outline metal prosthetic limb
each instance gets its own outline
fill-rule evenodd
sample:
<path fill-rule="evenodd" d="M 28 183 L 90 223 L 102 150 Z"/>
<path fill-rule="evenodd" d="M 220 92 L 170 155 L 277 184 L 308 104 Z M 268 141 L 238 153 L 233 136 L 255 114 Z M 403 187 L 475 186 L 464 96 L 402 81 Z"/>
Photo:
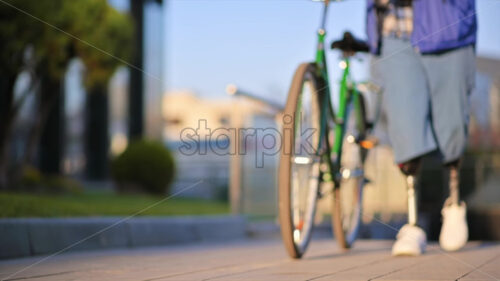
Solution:
<path fill-rule="evenodd" d="M 408 211 L 408 224 L 413 226 L 417 225 L 418 218 L 417 203 L 417 194 L 415 188 L 415 176 L 413 175 L 408 175 L 406 177 L 407 185 L 407 189 Z"/>
<path fill-rule="evenodd" d="M 448 199 L 450 204 L 459 204 L 459 170 L 457 166 L 453 166 L 449 167 L 449 197 Z"/>

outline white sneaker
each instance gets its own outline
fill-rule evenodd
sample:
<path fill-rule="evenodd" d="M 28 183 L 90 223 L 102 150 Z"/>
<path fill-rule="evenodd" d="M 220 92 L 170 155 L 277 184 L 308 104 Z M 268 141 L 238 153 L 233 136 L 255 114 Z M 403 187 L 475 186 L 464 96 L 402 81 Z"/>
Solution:
<path fill-rule="evenodd" d="M 399 231 L 396 238 L 397 239 L 392 248 L 392 255 L 395 256 L 407 255 L 408 256 L 417 256 L 425 252 L 426 245 L 427 241 L 425 232 L 421 228 L 417 226 L 406 224 Z"/>
<path fill-rule="evenodd" d="M 468 239 L 468 228 L 466 218 L 466 205 L 463 201 L 459 204 L 450 204 L 446 201 L 441 212 L 442 213 L 443 221 L 439 239 L 439 241 L 441 248 L 447 251 L 455 251 L 463 247 L 466 243 Z"/>

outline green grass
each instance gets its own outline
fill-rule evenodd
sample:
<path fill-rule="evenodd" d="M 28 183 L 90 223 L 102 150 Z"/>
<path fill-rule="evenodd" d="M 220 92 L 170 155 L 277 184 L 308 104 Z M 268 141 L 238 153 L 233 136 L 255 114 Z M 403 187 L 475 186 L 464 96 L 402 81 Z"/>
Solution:
<path fill-rule="evenodd" d="M 159 216 L 182 215 L 194 215 L 225 214 L 229 212 L 229 207 L 227 203 L 192 199 L 172 198 L 159 203 L 158 202 L 165 198 L 138 194 L 128 195 L 98 192 L 69 195 L 54 195 L 22 193 L 0 192 L 0 218 L 15 217 L 75 217 L 98 216 L 126 216 L 134 214 L 157 203 L 158 204 L 137 215 L 140 216 Z"/>

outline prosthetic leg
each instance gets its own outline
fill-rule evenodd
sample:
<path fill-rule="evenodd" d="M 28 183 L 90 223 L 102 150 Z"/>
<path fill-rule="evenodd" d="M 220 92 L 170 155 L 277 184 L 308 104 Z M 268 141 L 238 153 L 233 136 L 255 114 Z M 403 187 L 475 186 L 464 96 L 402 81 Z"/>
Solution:
<path fill-rule="evenodd" d="M 404 163 L 399 165 L 400 170 L 406 177 L 407 190 L 408 220 L 408 225 L 416 226 L 418 222 L 418 205 L 416 187 L 416 176 L 418 173 L 420 166 L 421 158 L 416 158 Z"/>
<path fill-rule="evenodd" d="M 450 204 L 454 204 L 458 205 L 459 203 L 459 169 L 458 165 L 453 165 L 448 167 L 449 171 L 449 195 L 448 199 Z"/>
<path fill-rule="evenodd" d="M 408 211 L 408 223 L 403 226 L 399 231 L 396 237 L 396 241 L 393 246 L 392 253 L 394 256 L 407 255 L 414 256 L 422 254 L 425 250 L 426 246 L 426 233 L 417 225 L 418 219 L 417 199 L 416 184 L 416 176 L 420 160 L 421 159 L 415 159 L 400 166 L 401 172 L 406 176 Z"/>
<path fill-rule="evenodd" d="M 463 247 L 466 243 L 468 239 L 468 228 L 466 218 L 466 205 L 464 202 L 460 202 L 459 197 L 459 166 L 457 162 L 447 166 L 449 177 L 449 196 L 445 201 L 441 214 L 442 213 L 443 222 L 440 234 L 439 240 L 441 248 L 448 251 L 454 251 Z"/>
<path fill-rule="evenodd" d="M 406 178 L 407 186 L 407 190 L 408 212 L 408 224 L 416 227 L 418 220 L 417 193 L 415 189 L 415 175 L 407 175 Z"/>

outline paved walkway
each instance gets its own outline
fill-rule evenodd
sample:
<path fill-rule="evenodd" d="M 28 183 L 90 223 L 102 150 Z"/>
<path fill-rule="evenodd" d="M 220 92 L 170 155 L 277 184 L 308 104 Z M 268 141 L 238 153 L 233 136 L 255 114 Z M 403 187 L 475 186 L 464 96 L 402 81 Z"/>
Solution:
<path fill-rule="evenodd" d="M 30 258 L 0 261 L 0 279 L 14 280 L 18 279 L 29 280 L 496 280 L 500 279 L 500 243 L 490 243 L 470 242 L 463 250 L 453 253 L 442 252 L 436 244 L 431 244 L 426 254 L 419 257 L 403 257 L 395 258 L 390 256 L 391 241 L 359 241 L 351 251 L 344 253 L 338 250 L 333 240 L 312 241 L 309 252 L 304 259 L 297 261 L 288 258 L 279 240 L 260 240 L 233 242 L 226 244 L 202 244 L 185 246 L 85 252 L 62 254 L 43 261 L 11 277 L 10 275 L 42 259 Z"/>

